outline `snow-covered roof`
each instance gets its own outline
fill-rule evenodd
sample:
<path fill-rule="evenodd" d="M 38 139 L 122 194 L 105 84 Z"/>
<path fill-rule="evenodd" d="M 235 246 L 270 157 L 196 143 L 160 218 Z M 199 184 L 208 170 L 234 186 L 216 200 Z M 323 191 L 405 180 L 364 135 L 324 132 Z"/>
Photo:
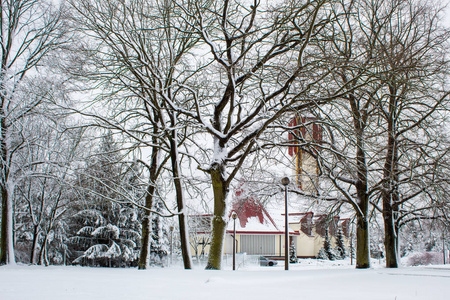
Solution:
<path fill-rule="evenodd" d="M 265 206 L 260 203 L 256 196 L 250 194 L 246 194 L 242 189 L 238 189 L 235 194 L 230 212 L 228 215 L 228 224 L 226 229 L 229 233 L 233 232 L 234 223 L 232 217 L 233 213 L 237 214 L 236 223 L 236 232 L 240 234 L 265 234 L 284 233 L 285 227 L 285 216 L 284 203 L 271 203 Z M 320 224 L 329 217 L 325 214 L 316 214 L 311 211 L 306 211 L 302 212 L 296 211 L 292 211 L 292 206 L 288 212 L 288 220 L 289 224 L 302 224 L 300 230 L 307 234 L 311 234 L 310 228 L 316 224 Z M 346 219 L 340 220 L 339 217 L 334 217 L 333 220 L 336 225 L 343 225 Z M 300 233 L 289 228 L 289 232 L 294 235 Z M 325 233 L 326 228 L 322 229 Z M 346 223 L 345 227 L 348 227 Z M 334 227 L 332 229 L 334 233 Z"/>
<path fill-rule="evenodd" d="M 232 205 L 232 209 L 228 215 L 229 219 L 227 231 L 232 231 L 234 224 L 232 217 L 235 212 L 237 216 L 236 223 L 236 231 L 240 233 L 280 233 L 284 230 L 284 226 L 280 227 L 274 220 L 257 198 L 252 195 L 245 195 L 241 190 L 237 190 L 235 194 L 234 200 Z"/>

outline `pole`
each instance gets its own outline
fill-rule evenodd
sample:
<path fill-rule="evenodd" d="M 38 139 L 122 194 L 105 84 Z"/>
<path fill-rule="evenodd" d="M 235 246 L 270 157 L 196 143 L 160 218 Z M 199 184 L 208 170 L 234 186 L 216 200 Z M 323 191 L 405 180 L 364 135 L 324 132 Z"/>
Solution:
<path fill-rule="evenodd" d="M 444 233 L 442 233 L 443 249 L 443 262 L 444 266 L 446 264 L 445 249 L 445 238 Z"/>
<path fill-rule="evenodd" d="M 236 214 L 233 214 L 233 223 L 234 221 L 233 228 L 233 272 L 236 268 L 235 269 L 236 253 Z"/>
<path fill-rule="evenodd" d="M 288 258 L 289 252 L 289 239 L 288 220 L 288 214 L 287 195 L 287 186 L 285 186 L 285 270 L 289 270 L 289 256 Z"/>
<path fill-rule="evenodd" d="M 169 229 L 170 231 L 170 265 L 174 264 L 173 263 L 173 235 L 174 227 L 172 226 L 171 225 Z"/>
<path fill-rule="evenodd" d="M 289 236 L 288 217 L 288 204 L 287 191 L 287 187 L 290 181 L 289 178 L 285 177 L 281 180 L 282 185 L 284 185 L 285 189 L 285 270 L 289 270 Z"/>

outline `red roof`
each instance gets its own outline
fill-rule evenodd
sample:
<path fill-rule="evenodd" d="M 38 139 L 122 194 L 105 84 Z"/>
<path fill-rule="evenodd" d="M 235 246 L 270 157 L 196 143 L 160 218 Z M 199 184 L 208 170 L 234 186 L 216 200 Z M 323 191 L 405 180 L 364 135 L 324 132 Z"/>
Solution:
<path fill-rule="evenodd" d="M 259 201 L 254 195 L 247 195 L 243 192 L 242 188 L 238 188 L 235 193 L 235 197 L 232 205 L 232 209 L 229 216 L 229 218 L 234 211 L 237 215 L 238 220 L 241 228 L 245 228 L 250 218 L 257 218 L 257 219 L 261 225 L 267 223 L 272 224 L 274 228 L 278 231 L 280 231 L 272 218 L 263 206 Z"/>

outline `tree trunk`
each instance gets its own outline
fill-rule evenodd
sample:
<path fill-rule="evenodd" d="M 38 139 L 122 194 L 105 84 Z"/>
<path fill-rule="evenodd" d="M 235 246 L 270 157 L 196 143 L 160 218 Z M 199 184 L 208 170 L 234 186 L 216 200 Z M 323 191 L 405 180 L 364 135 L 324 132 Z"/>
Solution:
<path fill-rule="evenodd" d="M 149 262 L 150 243 L 151 241 L 150 237 L 151 231 L 151 222 L 150 217 L 151 213 L 149 211 L 145 211 L 145 213 L 142 224 L 141 246 L 140 255 L 138 266 L 138 269 L 147 269 Z M 146 198 L 146 208 L 147 206 L 148 205 L 152 205 L 152 200 L 149 201 L 148 202 Z"/>
<path fill-rule="evenodd" d="M 49 264 L 47 254 L 47 249 L 48 233 L 46 233 L 45 236 L 44 240 L 42 243 L 41 249 L 40 252 L 38 265 L 43 265 L 48 266 Z"/>
<path fill-rule="evenodd" d="M 15 264 L 13 229 L 13 211 L 12 200 L 9 193 L 8 188 L 9 163 L 6 139 L 6 134 L 7 128 L 3 108 L 0 108 L 1 110 L 0 122 L 1 126 L 0 139 L 1 163 L 0 161 L 1 170 L 0 186 L 2 201 L 1 225 L 0 238 L 0 265 L 11 264 Z M 4 100 L 2 96 L 2 103 Z"/>
<path fill-rule="evenodd" d="M 370 268 L 370 259 L 369 236 L 369 232 L 368 209 L 368 198 L 364 188 L 358 187 L 360 185 L 357 185 L 358 194 L 359 205 L 358 203 L 360 213 L 357 213 L 357 226 L 356 235 L 357 239 L 356 244 L 356 268 L 361 269 Z"/>
<path fill-rule="evenodd" d="M 2 204 L 2 211 L 0 245 L 0 265 L 15 264 L 14 248 L 13 233 L 13 211 L 11 199 L 9 199 L 6 184 L 2 178 L 1 188 Z"/>
<path fill-rule="evenodd" d="M 184 266 L 185 269 L 191 269 L 192 267 L 191 257 L 189 243 L 189 232 L 187 224 L 187 219 L 185 214 L 184 205 L 184 198 L 183 189 L 180 176 L 180 172 L 178 156 L 177 133 L 176 129 L 173 129 L 171 133 L 170 140 L 170 145 L 172 169 L 173 179 L 176 193 L 176 197 L 178 212 L 178 217 L 180 236 L 180 243 Z M 176 121 L 173 115 L 171 113 L 171 119 L 172 127 L 175 128 L 175 123 Z"/>
<path fill-rule="evenodd" d="M 214 216 L 212 222 L 212 235 L 211 244 L 208 261 L 206 269 L 212 269 L 217 270 L 221 269 L 221 265 L 223 245 L 225 235 L 226 225 L 225 212 L 226 214 L 226 199 L 229 191 L 227 183 L 223 175 L 225 171 L 224 165 L 216 163 L 210 169 L 214 195 Z"/>
<path fill-rule="evenodd" d="M 385 237 L 384 243 L 385 247 L 386 261 L 386 268 L 398 268 L 398 239 L 396 227 L 396 204 L 398 197 L 396 189 L 393 185 L 395 184 L 395 177 L 397 176 L 387 169 L 385 169 L 385 179 L 386 181 L 382 197 L 383 203 L 383 214 Z M 391 159 L 386 159 L 390 161 L 384 167 L 391 169 L 391 163 L 395 163 L 394 158 Z"/>
<path fill-rule="evenodd" d="M 144 216 L 142 223 L 141 248 L 140 252 L 140 256 L 138 264 L 138 269 L 147 269 L 149 265 L 150 252 L 151 240 L 151 213 L 150 211 L 153 205 L 153 199 L 156 188 L 156 182 L 158 175 L 158 165 L 159 147 L 155 146 L 152 149 L 152 158 L 149 172 L 150 174 L 149 185 L 147 189 L 147 194 L 145 198 L 145 206 L 148 210 L 145 211 Z M 154 133 L 152 142 L 157 145 L 156 135 Z M 154 131 L 158 129 L 155 128 Z"/>
<path fill-rule="evenodd" d="M 179 213 L 178 217 L 180 234 L 180 239 L 182 255 L 185 270 L 186 269 L 190 269 L 192 268 L 192 264 L 190 251 L 189 244 L 189 232 L 187 224 L 187 219 L 184 213 Z M 182 212 L 182 209 L 179 209 L 179 212 Z"/>
<path fill-rule="evenodd" d="M 35 225 L 34 228 L 33 233 L 33 237 L 31 249 L 30 258 L 30 264 L 36 264 L 36 249 L 38 237 L 38 225 Z"/>
<path fill-rule="evenodd" d="M 369 236 L 369 227 L 368 214 L 369 201 L 367 193 L 367 172 L 365 172 L 365 159 L 361 159 L 360 154 L 358 161 L 360 161 L 360 172 L 358 175 L 358 183 L 356 186 L 358 198 L 359 203 L 358 204 L 359 209 L 357 215 L 357 226 L 356 235 L 357 239 L 356 254 L 356 268 L 361 269 L 370 268 L 370 259 Z M 361 164 L 361 161 L 364 161 L 364 164 Z M 356 151 L 359 153 L 361 151 Z"/>
<path fill-rule="evenodd" d="M 384 240 L 386 260 L 386 268 L 398 268 L 397 237 L 394 218 L 394 214 L 391 204 L 385 203 L 385 199 L 383 199 L 383 212 L 385 235 L 385 240 Z"/>
<path fill-rule="evenodd" d="M 184 200 L 183 189 L 179 175 L 178 164 L 178 158 L 172 158 L 172 162 L 174 181 L 176 194 L 178 211 L 178 225 L 180 229 L 180 236 L 181 254 L 183 257 L 184 269 L 192 269 L 191 253 L 189 247 L 189 232 L 186 215 L 184 209 Z"/>
<path fill-rule="evenodd" d="M 357 238 L 356 268 L 362 269 L 370 267 L 369 231 L 369 222 L 368 218 L 369 212 L 369 200 L 367 191 L 368 189 L 368 174 L 365 154 L 364 131 L 365 126 L 364 117 L 360 115 L 355 102 L 351 101 L 352 109 L 354 113 L 354 122 L 356 130 L 357 144 L 356 154 L 357 162 L 357 179 L 356 188 L 358 204 L 357 219 L 357 230 L 356 234 Z"/>
<path fill-rule="evenodd" d="M 398 204 L 398 191 L 397 187 L 398 175 L 398 153 L 396 137 L 396 112 L 398 99 L 396 95 L 398 90 L 393 86 L 389 86 L 391 96 L 389 104 L 389 114 L 387 131 L 388 135 L 387 149 L 384 168 L 384 183 L 382 196 L 383 202 L 383 214 L 385 233 L 385 240 L 386 268 L 398 268 L 398 256 L 396 224 L 395 217 L 396 219 L 395 211 Z"/>
<path fill-rule="evenodd" d="M 140 256 L 138 265 L 138 269 L 147 269 L 149 265 L 149 261 L 151 240 L 151 213 L 149 210 L 152 208 L 153 202 L 153 197 L 155 189 L 154 182 L 150 182 L 145 199 L 145 206 L 148 210 L 145 211 L 144 216 L 142 223 L 142 227 L 141 244 Z"/>
<path fill-rule="evenodd" d="M 369 242 L 369 231 L 368 222 L 366 217 L 358 216 L 357 219 L 357 228 L 356 235 L 357 239 L 356 254 L 356 268 L 361 269 L 370 268 L 370 262 L 369 257 L 370 259 Z"/>

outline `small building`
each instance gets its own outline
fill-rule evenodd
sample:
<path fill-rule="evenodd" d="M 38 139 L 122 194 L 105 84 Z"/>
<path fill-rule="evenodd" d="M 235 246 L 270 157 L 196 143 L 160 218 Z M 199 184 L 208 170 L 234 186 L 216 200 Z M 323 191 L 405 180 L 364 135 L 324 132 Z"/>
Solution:
<path fill-rule="evenodd" d="M 240 201 L 240 193 L 237 191 L 237 200 L 233 204 L 232 210 L 227 218 L 229 218 L 226 232 L 225 249 L 225 254 L 232 253 L 234 227 L 236 224 L 236 249 L 237 253 L 246 253 L 250 255 L 282 256 L 284 243 L 284 226 L 280 227 L 258 200 L 253 197 L 247 197 L 244 201 Z M 232 219 L 234 212 L 237 216 L 236 220 Z"/>
<path fill-rule="evenodd" d="M 284 214 L 280 214 L 276 217 L 272 217 L 267 210 L 262 209 L 263 214 L 253 215 L 248 210 L 240 211 L 233 210 L 230 214 L 227 227 L 224 254 L 232 254 L 233 234 L 234 221 L 231 216 L 235 212 L 237 216 L 236 221 L 236 253 L 246 253 L 250 255 L 261 255 L 273 257 L 284 257 L 285 251 L 285 247 Z M 340 229 L 348 246 L 350 219 L 341 219 L 336 216 L 330 219 L 327 215 L 321 214 L 316 215 L 312 212 L 306 212 L 304 213 L 289 213 L 289 237 L 290 245 L 294 245 L 298 258 L 315 258 L 323 246 L 326 235 L 328 234 L 332 245 L 336 246 L 336 234 Z"/>
<path fill-rule="evenodd" d="M 266 208 L 253 196 L 242 197 L 242 191 L 238 191 L 228 217 L 224 247 L 224 254 L 229 255 L 233 253 L 233 243 L 234 225 L 236 232 L 236 253 L 245 253 L 249 255 L 262 255 L 281 259 L 285 252 L 285 243 L 284 212 L 275 209 L 270 211 Z M 289 214 L 289 237 L 290 245 L 294 245 L 298 258 L 316 258 L 323 245 L 327 233 L 332 245 L 336 245 L 336 234 L 340 229 L 348 246 L 349 239 L 350 219 L 341 219 L 337 216 L 330 217 L 324 214 L 314 214 L 314 212 L 295 212 Z M 198 258 L 208 254 L 210 240 L 212 215 L 207 214 L 190 216 L 191 242 L 191 253 Z M 231 218 L 235 212 L 236 219 Z"/>

